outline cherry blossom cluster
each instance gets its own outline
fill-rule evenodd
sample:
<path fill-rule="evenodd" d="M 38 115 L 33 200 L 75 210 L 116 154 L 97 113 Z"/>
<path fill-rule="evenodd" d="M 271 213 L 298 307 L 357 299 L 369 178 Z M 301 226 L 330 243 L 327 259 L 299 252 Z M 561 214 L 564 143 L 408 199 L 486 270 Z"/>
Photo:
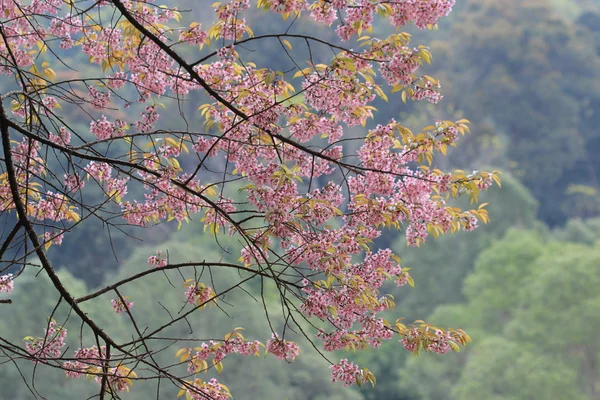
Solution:
<path fill-rule="evenodd" d="M 42 98 L 42 102 L 41 102 L 43 106 L 42 112 L 47 116 L 51 114 L 51 110 L 54 108 L 59 108 L 61 107 L 59 102 L 58 101 L 54 96 L 46 96 Z"/>
<path fill-rule="evenodd" d="M 14 283 L 13 274 L 9 273 L 9 274 L 0 275 L 0 293 L 4 292 L 5 293 L 11 293 L 14 289 Z"/>
<path fill-rule="evenodd" d="M 45 162 L 39 152 L 41 148 L 41 144 L 37 141 L 25 138 L 20 142 L 16 143 L 12 150 L 13 161 L 18 172 L 27 172 L 34 175 L 40 175 L 45 169 Z"/>
<path fill-rule="evenodd" d="M 104 345 L 99 350 L 97 346 L 89 348 L 81 348 L 76 351 L 73 358 L 77 361 L 68 361 L 62 364 L 67 377 L 72 378 L 78 378 L 84 375 L 94 379 L 98 384 L 102 383 L 105 374 L 109 393 L 115 392 L 129 391 L 129 387 L 133 384 L 133 379 L 137 378 L 137 374 L 133 371 L 120 363 L 113 367 L 109 367 L 104 370 L 107 359 L 107 350 Z"/>
<path fill-rule="evenodd" d="M 337 18 L 337 13 L 335 8 L 328 2 L 322 1 L 312 3 L 309 7 L 311 11 L 311 17 L 317 22 L 325 25 L 330 26 L 334 23 Z"/>
<path fill-rule="evenodd" d="M 185 294 L 186 303 L 193 304 L 199 306 L 203 306 L 210 301 L 214 301 L 215 294 L 211 287 L 206 286 L 204 283 L 199 282 L 195 282 L 191 279 L 189 279 L 184 283 L 184 287 L 187 287 Z"/>
<path fill-rule="evenodd" d="M 67 376 L 71 378 L 78 378 L 82 376 L 92 369 L 101 367 L 106 357 L 106 347 L 102 346 L 99 351 L 97 345 L 89 348 L 81 348 L 76 350 L 73 357 L 77 361 L 68 361 L 63 364 Z"/>
<path fill-rule="evenodd" d="M 367 86 L 359 82 L 358 79 L 350 80 L 343 78 L 339 78 L 334 75 L 327 77 L 315 73 L 307 77 L 302 85 L 305 92 L 305 102 L 319 112 L 325 112 L 332 115 L 336 122 L 344 122 L 350 126 L 361 124 L 368 117 L 372 116 L 372 113 L 357 113 L 357 110 L 364 110 L 367 105 L 375 99 L 375 94 L 370 93 Z"/>
<path fill-rule="evenodd" d="M 440 18 L 448 15 L 455 4 L 455 0 L 430 0 L 426 1 L 420 0 L 405 0 L 403 1 L 390 3 L 391 11 L 390 20 L 393 25 L 399 27 L 412 22 L 418 27 L 423 29 L 430 25 L 435 25 Z"/>
<path fill-rule="evenodd" d="M 418 56 L 420 51 L 416 48 L 410 48 L 407 46 L 402 46 L 394 52 L 388 62 L 381 64 L 380 69 L 381 74 L 388 84 L 393 86 L 399 83 L 405 85 L 411 84 L 414 79 L 413 75 L 422 63 Z"/>
<path fill-rule="evenodd" d="M 231 225 L 226 215 L 229 215 L 237 209 L 233 204 L 233 200 L 228 198 L 226 199 L 221 198 L 215 202 L 215 207 L 207 207 L 204 216 L 201 220 L 207 226 L 211 226 L 213 230 L 217 231 L 221 227 L 227 227 L 230 234 L 233 234 L 235 231 Z"/>
<path fill-rule="evenodd" d="M 341 125 L 335 123 L 329 119 L 312 114 L 305 118 L 296 118 L 288 120 L 288 123 L 290 127 L 290 136 L 299 142 L 307 142 L 318 135 L 325 136 L 328 138 L 329 143 L 336 143 L 343 135 L 343 129 Z"/>
<path fill-rule="evenodd" d="M 45 335 L 43 338 L 25 337 L 27 352 L 35 359 L 58 358 L 61 354 L 66 341 L 67 331 L 64 327 L 58 326 L 54 320 L 50 320 L 48 326 L 45 330 Z"/>
<path fill-rule="evenodd" d="M 107 27 L 99 27 L 97 24 L 92 26 L 83 26 L 83 32 L 86 33 L 85 38 L 81 44 L 81 51 L 90 57 L 90 62 L 100 64 L 105 60 L 110 59 L 110 53 L 120 52 L 124 49 L 121 45 L 121 31 Z M 93 92 L 90 90 L 90 95 L 94 96 Z"/>
<path fill-rule="evenodd" d="M 434 104 L 436 104 L 440 101 L 442 97 L 439 92 L 440 86 L 439 82 L 435 83 L 428 81 L 420 85 L 416 85 L 413 90 L 411 96 L 412 99 L 417 101 L 425 99 Z"/>
<path fill-rule="evenodd" d="M 116 392 L 128 391 L 133 382 L 131 378 L 137 378 L 136 374 L 128 368 L 121 365 L 116 366 L 108 369 L 106 373 L 107 379 L 107 384 L 109 388 L 109 391 L 118 391 Z M 101 383 L 102 379 L 101 377 L 95 377 L 96 382 Z"/>
<path fill-rule="evenodd" d="M 484 177 L 477 182 L 477 187 L 482 190 L 485 190 L 489 188 L 494 182 L 493 176 L 491 174 Z M 473 175 L 477 175 L 477 171 L 476 170 Z"/>
<path fill-rule="evenodd" d="M 246 33 L 248 33 L 248 27 L 244 18 L 238 18 L 239 14 L 250 7 L 249 0 L 236 0 L 219 3 L 215 11 L 218 21 L 214 26 L 217 30 L 216 37 L 221 37 L 227 40 L 239 40 L 243 38 Z"/>
<path fill-rule="evenodd" d="M 341 359 L 338 363 L 331 366 L 332 382 L 340 382 L 344 384 L 344 386 L 348 386 L 356 384 L 361 385 L 366 382 L 373 382 L 371 373 L 365 369 L 361 369 L 355 364 L 347 359 Z"/>
<path fill-rule="evenodd" d="M 179 38 L 180 41 L 185 42 L 196 45 L 202 45 L 208 42 L 208 36 L 207 32 L 202 30 L 202 25 L 197 22 L 190 24 L 189 28 L 181 32 Z"/>
<path fill-rule="evenodd" d="M 329 26 L 337 19 L 336 14 L 346 12 L 336 30 L 337 34 L 342 40 L 347 41 L 352 36 L 372 27 L 374 14 L 381 11 L 388 16 L 392 25 L 400 27 L 412 22 L 418 27 L 422 29 L 436 24 L 439 18 L 448 15 L 455 3 L 455 0 L 406 0 L 388 3 L 368 0 L 345 1 L 339 0 L 333 1 L 317 0 L 308 6 L 311 10 L 311 17 L 316 21 Z M 281 3 L 296 3 L 290 1 Z"/>
<path fill-rule="evenodd" d="M 64 238 L 64 233 L 62 232 L 45 232 L 43 238 L 46 245 L 48 247 L 52 244 L 57 245 L 61 245 Z"/>
<path fill-rule="evenodd" d="M 195 193 L 202 193 L 204 188 L 198 181 L 194 180 L 188 183 L 187 190 L 178 185 L 173 184 L 170 178 L 177 172 L 172 168 L 167 167 L 163 169 L 165 175 L 159 181 L 148 174 L 143 174 L 149 184 L 145 187 L 150 191 L 145 196 L 145 200 L 142 204 L 136 200 L 132 202 L 128 201 L 124 201 L 120 203 L 124 218 L 129 224 L 137 226 L 146 226 L 152 223 L 157 223 L 168 220 L 187 221 L 190 216 L 199 212 L 206 203 L 195 195 Z M 147 165 L 152 166 L 161 165 L 154 159 L 148 159 Z M 185 181 L 185 175 L 180 178 Z"/>
<path fill-rule="evenodd" d="M 77 207 L 71 205 L 69 200 L 65 194 L 48 191 L 44 194 L 31 191 L 30 195 L 32 199 L 27 205 L 27 212 L 30 217 L 40 220 L 48 219 L 54 221 L 68 221 L 75 222 L 80 219 L 79 215 L 77 212 Z M 62 238 L 53 235 L 53 238 L 58 242 L 62 241 Z"/>
<path fill-rule="evenodd" d="M 54 221 L 78 221 L 80 217 L 77 211 L 77 207 L 73 205 L 70 200 L 65 194 L 52 191 L 41 192 L 41 184 L 31 178 L 46 174 L 46 162 L 40 155 L 41 144 L 37 141 L 25 139 L 20 142 L 13 142 L 12 155 L 16 171 L 16 179 L 19 186 L 19 193 L 23 199 L 27 197 L 26 213 L 32 218 L 40 220 L 48 219 Z M 0 210 L 11 210 L 15 208 L 12 191 L 6 173 L 0 175 Z M 62 236 L 55 238 L 55 243 L 59 244 L 62 240 Z"/>
<path fill-rule="evenodd" d="M 240 252 L 241 255 L 238 261 L 242 262 L 247 267 L 254 265 L 259 265 L 265 260 L 269 260 L 269 254 L 268 249 L 272 244 L 271 240 L 269 235 L 265 235 L 265 232 L 261 231 L 255 235 L 255 239 L 253 241 L 254 245 L 244 246 Z"/>
<path fill-rule="evenodd" d="M 452 339 L 450 332 L 445 333 L 441 330 L 437 330 L 436 333 L 437 339 L 430 342 L 427 346 L 427 350 L 435 353 L 444 354 L 451 350 L 451 347 L 449 343 Z"/>
<path fill-rule="evenodd" d="M 127 297 L 123 297 L 124 301 L 120 299 L 111 299 L 112 306 L 115 313 L 123 313 L 130 309 L 134 306 L 134 302 L 129 301 Z"/>
<path fill-rule="evenodd" d="M 81 176 L 77 174 L 65 174 L 64 177 L 64 187 L 65 187 L 67 191 L 72 192 L 78 191 L 84 188 L 85 186 L 85 182 Z"/>
<path fill-rule="evenodd" d="M 75 42 L 71 36 L 78 33 L 84 25 L 82 20 L 70 14 L 64 17 L 59 17 L 52 19 L 50 26 L 49 33 L 51 34 L 60 40 L 60 48 L 64 49 L 68 49 L 74 46 Z"/>
<path fill-rule="evenodd" d="M 266 346 L 267 351 L 282 360 L 293 361 L 297 357 L 299 353 L 299 349 L 298 345 L 294 342 L 286 340 L 280 339 L 277 333 L 273 333 L 272 338 L 267 341 Z"/>
<path fill-rule="evenodd" d="M 268 8 L 270 11 L 281 14 L 286 15 L 294 13 L 299 15 L 301 11 L 307 8 L 308 4 L 305 0 L 284 0 L 286 1 L 278 0 L 266 0 L 258 3 L 258 7 Z"/>
<path fill-rule="evenodd" d="M 128 126 L 125 121 L 117 119 L 114 123 L 111 123 L 103 114 L 99 119 L 91 122 L 90 125 L 90 132 L 99 140 L 104 140 L 112 138 L 116 138 L 124 136 L 126 128 L 128 130 Z"/>
<path fill-rule="evenodd" d="M 306 299 L 302 306 L 302 311 L 307 315 L 329 320 L 336 329 L 329 334 L 322 330 L 316 336 L 323 340 L 325 350 L 330 351 L 345 348 L 363 348 L 368 345 L 372 347 L 379 347 L 382 340 L 390 340 L 393 336 L 394 332 L 382 318 L 377 317 L 376 313 L 393 307 L 393 301 L 387 297 L 378 297 L 378 290 L 387 279 L 403 274 L 408 274 L 392 258 L 392 254 L 389 250 L 381 250 L 375 254 L 368 254 L 364 264 L 353 265 L 345 271 L 338 265 L 333 266 L 329 281 L 318 282 L 314 287 L 307 286 L 303 290 L 307 295 Z M 350 330 L 358 322 L 360 329 Z M 334 284 L 335 279 L 339 282 L 339 286 Z"/>
<path fill-rule="evenodd" d="M 120 199 L 126 195 L 128 190 L 127 185 L 130 178 L 124 178 L 112 177 L 112 167 L 107 163 L 99 163 L 92 161 L 84 168 L 84 171 L 99 184 L 103 184 L 105 189 L 105 193 L 110 197 L 114 199 L 117 203 L 121 203 Z"/>
<path fill-rule="evenodd" d="M 22 16 L 22 7 L 27 7 L 14 0 L 2 1 L 3 17 L 11 22 L 3 24 L 3 34 L 6 39 L 1 41 L 0 46 L 0 51 L 3 54 L 9 54 L 7 46 L 13 49 L 11 58 L 17 66 L 26 67 L 30 66 L 34 63 L 35 48 L 39 35 L 35 33 L 35 28 L 41 28 L 43 33 L 44 30 L 37 21 L 31 22 Z M 15 71 L 9 63 L 3 62 L 0 65 L 0 73 L 7 75 L 11 75 Z M 23 33 L 34 33 L 32 35 Z"/>
<path fill-rule="evenodd" d="M 348 41 L 351 37 L 364 29 L 366 30 L 372 27 L 373 19 L 373 15 L 376 10 L 376 4 L 371 2 L 370 0 L 359 0 L 355 6 L 346 8 L 346 17 L 343 22 L 336 28 L 336 32 L 343 41 Z"/>
<path fill-rule="evenodd" d="M 164 267 L 168 264 L 168 260 L 167 259 L 163 254 L 163 252 L 159 250 L 160 251 L 157 251 L 156 255 L 151 255 L 148 259 L 147 261 L 149 265 L 154 266 L 158 268 Z"/>
<path fill-rule="evenodd" d="M 101 109 L 106 108 L 110 100 L 110 92 L 106 91 L 107 92 L 102 92 L 98 91 L 95 87 L 91 86 L 88 89 L 90 95 L 92 99 L 92 103 L 95 108 Z"/>
<path fill-rule="evenodd" d="M 405 349 L 416 354 L 421 350 L 441 354 L 445 354 L 451 350 L 458 351 L 460 345 L 464 345 L 472 340 L 462 329 L 455 330 L 451 329 L 446 331 L 424 323 L 423 321 L 417 321 L 411 326 L 407 326 L 403 324 L 398 320 L 394 328 L 402 338 L 400 342 Z"/>
<path fill-rule="evenodd" d="M 150 132 L 160 116 L 156 111 L 156 106 L 147 106 L 142 114 L 142 118 L 135 124 L 136 128 L 141 132 Z"/>
<path fill-rule="evenodd" d="M 245 341 L 242 335 L 241 338 L 238 332 L 236 336 L 230 337 L 221 342 L 210 341 L 209 343 L 202 343 L 200 346 L 193 349 L 183 349 L 177 354 L 181 356 L 182 361 L 187 361 L 188 372 L 193 373 L 206 372 L 209 368 L 207 360 L 212 360 L 212 364 L 219 370 L 223 367 L 220 363 L 230 354 L 237 354 L 245 356 L 253 355 L 256 356 L 260 355 L 260 347 L 264 345 L 257 341 Z"/>
<path fill-rule="evenodd" d="M 220 384 L 214 377 L 207 382 L 202 381 L 201 379 L 197 379 L 192 382 L 188 382 L 180 392 L 180 395 L 186 394 L 188 398 L 195 400 L 203 400 L 208 398 L 216 400 L 228 400 L 232 397 L 230 391 L 224 384 Z"/>
<path fill-rule="evenodd" d="M 70 144 L 71 140 L 71 135 L 69 131 L 64 127 L 60 127 L 62 128 L 59 128 L 58 134 L 49 134 L 49 140 L 54 143 L 64 146 Z"/>

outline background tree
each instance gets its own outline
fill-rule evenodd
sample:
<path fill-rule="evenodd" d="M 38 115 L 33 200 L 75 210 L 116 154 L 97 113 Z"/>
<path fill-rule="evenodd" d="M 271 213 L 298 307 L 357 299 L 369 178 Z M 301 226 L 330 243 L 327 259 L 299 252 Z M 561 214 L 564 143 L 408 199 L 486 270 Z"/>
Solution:
<path fill-rule="evenodd" d="M 598 83 L 599 59 L 594 31 L 598 27 L 582 20 L 578 23 L 573 12 L 587 8 L 590 2 L 568 2 L 544 0 L 495 2 L 473 0 L 459 3 L 459 8 L 452 16 L 445 36 L 451 40 L 434 40 L 431 45 L 437 61 L 433 67 L 433 74 L 445 82 L 446 108 L 473 115 L 474 128 L 482 134 L 472 136 L 468 145 L 462 146 L 463 151 L 450 154 L 454 164 L 462 168 L 477 168 L 484 162 L 503 167 L 512 172 L 533 194 L 540 204 L 539 218 L 551 226 L 562 225 L 568 218 L 597 216 L 597 165 L 598 137 Z"/>
<path fill-rule="evenodd" d="M 440 307 L 428 319 L 434 323 L 443 324 L 448 318 L 452 318 L 468 328 L 476 343 L 455 359 L 426 357 L 420 360 L 410 360 L 400 373 L 403 386 L 423 399 L 525 399 L 541 395 L 555 398 L 592 399 L 597 397 L 599 375 L 596 367 L 598 356 L 598 338 L 592 333 L 598 325 L 595 314 L 599 305 L 595 288 L 598 278 L 598 245 L 555 241 L 555 232 L 510 230 L 505 237 L 481 253 L 477 260 L 474 271 L 465 281 L 465 303 Z M 559 238 L 565 233 L 558 231 Z"/>

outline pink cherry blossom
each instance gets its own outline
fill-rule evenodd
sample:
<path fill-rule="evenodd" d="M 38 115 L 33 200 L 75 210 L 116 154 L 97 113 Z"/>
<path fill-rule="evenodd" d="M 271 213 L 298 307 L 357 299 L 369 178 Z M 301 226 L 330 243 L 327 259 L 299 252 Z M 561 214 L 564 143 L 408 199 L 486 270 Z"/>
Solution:
<path fill-rule="evenodd" d="M 115 313 L 123 313 L 130 309 L 134 306 L 134 302 L 129 301 L 126 296 L 123 301 L 120 299 L 112 299 L 111 302 Z"/>
<path fill-rule="evenodd" d="M 342 382 L 346 386 L 354 385 L 358 382 L 364 382 L 363 372 L 357 365 L 351 362 L 346 359 L 341 359 L 338 363 L 331 366 L 331 376 L 332 382 Z"/>
<path fill-rule="evenodd" d="M 163 252 L 159 250 L 156 254 L 157 255 L 153 255 L 148 258 L 148 264 L 152 266 L 158 267 L 158 268 L 166 266 L 168 263 L 168 261 L 165 255 L 163 255 Z"/>
<path fill-rule="evenodd" d="M 14 283 L 13 274 L 8 274 L 0 275 L 0 292 L 11 293 L 14 289 Z"/>
<path fill-rule="evenodd" d="M 26 350 L 31 355 L 34 360 L 37 359 L 58 358 L 62 352 L 62 347 L 64 347 L 67 334 L 67 330 L 63 327 L 57 326 L 55 320 L 50 320 L 47 330 L 45 328 L 45 336 L 42 338 L 37 338 L 29 337 L 25 338 L 26 342 Z"/>
<path fill-rule="evenodd" d="M 273 333 L 272 339 L 268 340 L 266 344 L 267 350 L 278 358 L 284 360 L 292 361 L 298 356 L 299 352 L 299 348 L 297 344 L 293 342 L 287 340 L 283 340 L 279 338 L 278 334 Z"/>

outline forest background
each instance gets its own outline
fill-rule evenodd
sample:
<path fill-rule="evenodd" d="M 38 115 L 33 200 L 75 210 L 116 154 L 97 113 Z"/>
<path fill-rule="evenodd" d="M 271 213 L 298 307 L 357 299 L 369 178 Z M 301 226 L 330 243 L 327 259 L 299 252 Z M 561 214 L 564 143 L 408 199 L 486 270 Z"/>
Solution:
<path fill-rule="evenodd" d="M 600 291 L 600 194 L 600 3 L 596 0 L 459 0 L 453 13 L 441 22 L 438 32 L 412 30 L 414 43 L 430 44 L 434 59 L 426 72 L 442 81 L 444 98 L 439 105 L 380 103 L 378 118 L 385 120 L 394 117 L 410 128 L 419 127 L 432 120 L 470 118 L 473 134 L 462 139 L 446 158 L 438 158 L 444 169 L 459 168 L 470 171 L 475 167 L 503 170 L 503 185 L 492 189 L 480 199 L 489 204 L 491 222 L 473 234 L 462 233 L 429 241 L 419 248 L 407 248 L 403 234 L 388 232 L 380 242 L 401 255 L 417 283 L 416 289 L 397 288 L 395 295 L 397 307 L 409 321 L 422 317 L 432 324 L 461 326 L 473 337 L 473 343 L 459 353 L 446 355 L 424 354 L 417 358 L 395 347 L 379 352 L 358 352 L 349 356 L 372 370 L 379 380 L 375 388 L 349 389 L 330 384 L 326 361 L 307 350 L 288 368 L 242 359 L 223 373 L 233 393 L 240 393 L 240 398 L 306 400 L 332 399 L 397 400 L 444 400 L 597 399 L 600 393 Z M 49 253 L 61 276 L 82 293 L 145 269 L 147 255 L 161 249 L 174 262 L 213 257 L 235 262 L 235 242 L 229 255 L 215 246 L 212 238 L 192 222 L 174 235 L 178 224 L 167 224 L 132 237 L 115 233 L 109 239 L 100 223 L 91 220 L 80 225 L 77 233 Z M 32 274 L 19 284 L 30 289 L 16 291 L 11 307 L 0 307 L 0 336 L 20 340 L 11 327 L 20 326 L 19 332 L 37 331 L 37 321 L 43 320 L 52 306 L 51 286 Z M 225 313 L 216 308 L 207 310 L 192 328 L 198 333 L 231 330 L 231 319 L 256 332 L 268 333 L 260 321 L 260 311 L 245 298 Z M 182 300 L 166 288 L 170 282 L 159 277 L 138 282 L 127 289 L 143 324 L 165 311 L 156 302 L 175 307 Z M 80 400 L 92 395 L 96 387 L 84 381 L 65 380 L 63 371 L 43 370 L 34 379 L 48 399 Z M 1 398 L 20 400 L 31 399 L 31 394 L 15 369 L 3 368 L 0 377 Z M 277 70 L 287 69 L 276 48 L 265 47 L 251 55 L 261 64 Z M 155 386 L 141 384 L 124 399 L 144 399 L 156 397 Z M 266 32 L 286 29 L 283 21 L 273 18 L 259 22 Z M 126 338 L 129 328 L 125 319 L 112 328 Z M 306 33 L 317 28 L 308 24 L 294 27 Z M 104 312 L 106 321 L 115 317 L 110 306 Z M 161 124 L 181 123 L 163 116 Z M 186 10 L 186 1 L 177 0 L 177 7 Z M 32 365 L 24 364 L 19 367 L 31 373 Z M 203 15 L 189 15 L 190 19 L 202 21 Z M 226 272 L 214 278 L 227 280 Z M 184 330 L 173 335 L 185 336 Z"/>

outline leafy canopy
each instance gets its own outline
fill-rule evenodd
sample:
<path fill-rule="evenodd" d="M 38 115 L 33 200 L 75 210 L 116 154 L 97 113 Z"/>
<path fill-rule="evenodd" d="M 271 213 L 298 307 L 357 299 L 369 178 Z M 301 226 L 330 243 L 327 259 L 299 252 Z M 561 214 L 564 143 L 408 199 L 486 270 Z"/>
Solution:
<path fill-rule="evenodd" d="M 1 93 L 0 124 L 4 157 L 0 179 L 1 208 L 13 225 L 0 251 L 14 258 L 1 270 L 0 291 L 18 292 L 21 273 L 33 266 L 26 260 L 34 253 L 57 293 L 56 308 L 64 302 L 81 321 L 79 348 L 65 351 L 70 332 L 52 311 L 47 322 L 38 320 L 37 336 L 26 336 L 24 345 L 8 345 L 8 359 L 26 358 L 41 366 L 61 367 L 71 379 L 86 376 L 100 385 L 100 398 L 130 390 L 137 380 L 167 380 L 189 399 L 228 399 L 232 394 L 227 385 L 206 376 L 224 370 L 227 357 L 266 354 L 290 363 L 301 354 L 292 332 L 319 339 L 318 351 L 359 350 L 395 338 L 410 352 L 428 351 L 443 354 L 471 341 L 462 329 L 442 329 L 423 322 L 386 321 L 380 313 L 393 309 L 394 299 L 380 290 L 386 281 L 413 286 L 413 279 L 397 254 L 373 244 L 386 228 L 404 229 L 409 246 L 419 246 L 431 235 L 475 229 L 479 221 L 488 222 L 485 203 L 474 209 L 462 209 L 446 201 L 464 194 L 475 204 L 480 192 L 499 180 L 497 172 L 444 172 L 434 165 L 434 155 L 443 154 L 469 129 L 469 120 L 440 120 L 415 132 L 393 119 L 370 127 L 376 112 L 374 100 L 401 102 L 425 100 L 436 104 L 441 98 L 439 80 L 418 71 L 433 58 L 427 46 L 411 45 L 411 36 L 398 30 L 410 22 L 423 29 L 432 28 L 455 5 L 453 0 L 404 1 L 395 3 L 372 1 L 229 1 L 213 3 L 213 23 L 190 21 L 173 6 L 156 5 L 152 0 L 35 0 L 28 4 L 12 0 L 3 2 L 0 30 L 0 71 L 12 89 Z M 127 227 L 152 228 L 162 223 L 198 221 L 224 253 L 236 252 L 232 261 L 219 256 L 176 263 L 167 251 L 148 255 L 148 268 L 87 294 L 76 296 L 56 273 L 47 255 L 89 220 L 100 220 L 109 232 Z M 223 337 L 199 337 L 193 346 L 171 337 L 182 349 L 172 352 L 177 361 L 165 362 L 157 356 L 173 347 L 156 347 L 171 328 L 200 317 L 199 311 L 222 306 L 238 290 L 260 300 L 271 336 L 257 340 L 248 339 L 254 334 L 234 325 Z M 167 307 L 156 301 L 167 312 L 158 326 L 146 327 L 138 322 L 139 299 L 129 292 L 138 279 L 163 273 L 182 300 Z M 87 307 L 88 302 L 106 298 L 104 303 L 131 323 L 128 338 L 116 338 Z M 331 363 L 331 380 L 345 385 L 375 383 L 375 375 L 345 358 Z M 293 67 L 276 71 L 247 60 L 249 50 L 274 45 Z M 286 31 L 254 34 L 254 10 L 280 15 L 288 25 Z M 384 37 L 373 35 L 374 23 L 386 22 L 399 31 Z M 294 26 L 309 23 L 322 27 L 314 36 L 294 33 Z M 217 286 L 213 270 L 232 270 L 234 278 Z M 276 319 L 265 298 L 267 290 L 279 303 Z M 320 63 L 313 54 L 327 50 L 332 57 Z M 334 30 L 338 39 L 318 34 Z M 348 134 L 349 128 L 362 132 L 357 138 Z M 361 143 L 350 151 L 346 141 Z M 166 271 L 181 272 L 172 280 Z M 258 293 L 247 290 L 256 281 Z"/>

